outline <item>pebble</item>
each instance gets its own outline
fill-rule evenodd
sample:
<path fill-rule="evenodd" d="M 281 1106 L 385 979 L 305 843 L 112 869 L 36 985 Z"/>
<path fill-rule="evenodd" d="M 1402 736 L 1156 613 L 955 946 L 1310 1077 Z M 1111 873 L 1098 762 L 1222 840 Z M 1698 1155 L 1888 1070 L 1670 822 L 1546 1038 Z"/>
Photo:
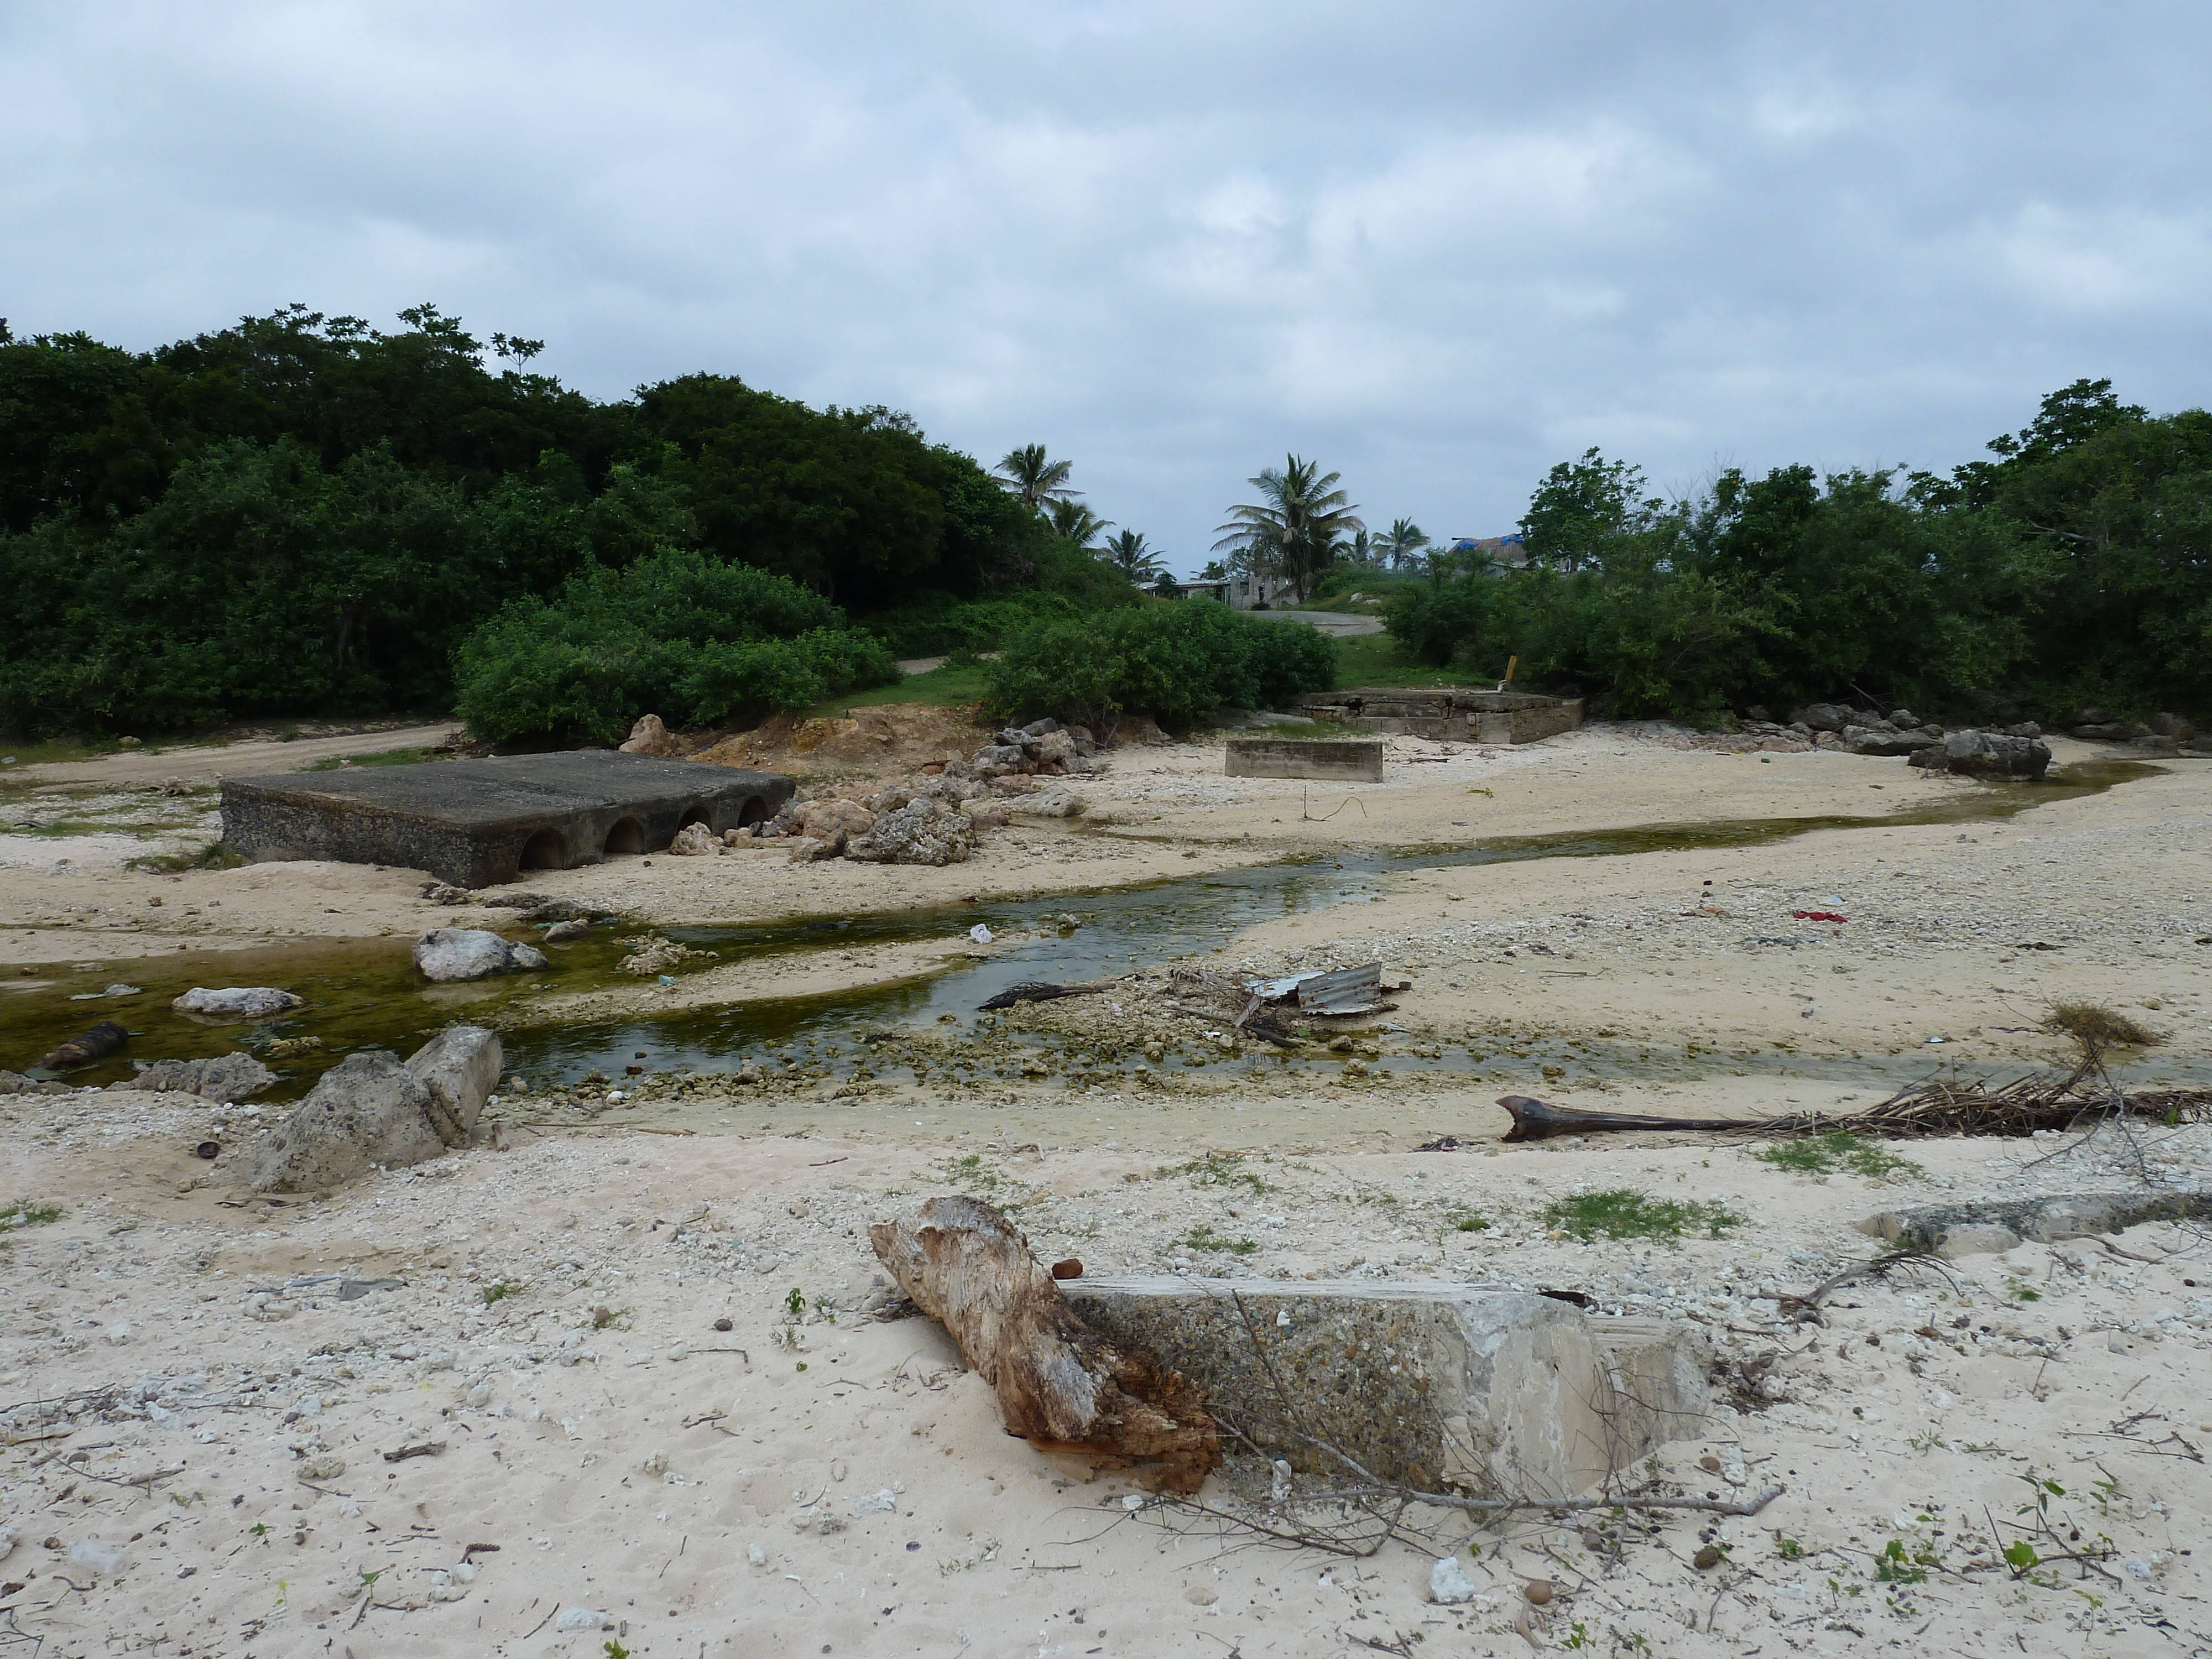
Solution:
<path fill-rule="evenodd" d="M 1529 1580 L 1523 1587 L 1524 1598 L 1532 1605 L 1545 1606 L 1553 1599 L 1554 1590 L 1551 1582 L 1544 1579 Z"/>
<path fill-rule="evenodd" d="M 1471 1601 L 1477 1593 L 1476 1586 L 1455 1554 L 1436 1559 L 1431 1571 L 1429 1583 L 1431 1600 L 1440 1605 L 1455 1605 Z"/>
<path fill-rule="evenodd" d="M 1693 1556 L 1693 1565 L 1699 1571 L 1709 1571 L 1719 1565 L 1723 1558 L 1718 1547 L 1709 1543 L 1701 1547 Z"/>
<path fill-rule="evenodd" d="M 747 1550 L 748 1560 L 751 1565 L 757 1567 L 765 1565 L 767 1561 L 766 1553 L 759 1543 L 755 1542 L 749 1545 Z"/>
<path fill-rule="evenodd" d="M 562 1610 L 553 1621 L 556 1632 L 596 1631 L 607 1628 L 611 1622 L 605 1612 L 580 1607 L 572 1607 Z"/>

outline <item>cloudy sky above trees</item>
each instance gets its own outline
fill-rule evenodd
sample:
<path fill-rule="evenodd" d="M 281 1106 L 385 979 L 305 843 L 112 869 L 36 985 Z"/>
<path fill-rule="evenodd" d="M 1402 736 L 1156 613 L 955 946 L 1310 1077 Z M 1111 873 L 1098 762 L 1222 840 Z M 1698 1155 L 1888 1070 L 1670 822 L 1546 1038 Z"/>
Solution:
<path fill-rule="evenodd" d="M 0 10 L 0 306 L 18 334 L 74 329 L 142 348 L 295 301 L 389 325 L 400 307 L 431 300 L 471 325 L 547 340 L 540 367 L 599 397 L 702 368 L 818 404 L 890 404 L 987 461 L 1030 439 L 1072 459 L 1091 504 L 1193 570 L 1245 477 L 1292 449 L 1338 468 L 1372 523 L 1407 514 L 1437 535 L 1510 529 L 1544 468 L 1593 444 L 1638 462 L 1668 491 L 1694 489 L 1720 465 L 1951 465 L 2028 418 L 2043 392 L 2087 374 L 2156 410 L 2203 404 L 2212 329 L 2212 12 L 2199 4 L 1672 4 L 942 3 L 216 3 L 21 0 Z"/>

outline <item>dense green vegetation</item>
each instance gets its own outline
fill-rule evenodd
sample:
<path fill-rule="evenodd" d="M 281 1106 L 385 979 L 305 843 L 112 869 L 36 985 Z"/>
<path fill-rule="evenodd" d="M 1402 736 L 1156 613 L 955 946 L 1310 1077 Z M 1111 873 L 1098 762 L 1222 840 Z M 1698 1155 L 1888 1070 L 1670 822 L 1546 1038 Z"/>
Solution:
<path fill-rule="evenodd" d="M 999 659 L 985 665 L 990 706 L 1000 714 L 1045 713 L 1098 730 L 1123 710 L 1148 712 L 1164 723 L 1181 725 L 1220 707 L 1264 708 L 1334 684 L 1336 643 L 1310 626 L 1256 619 L 1204 599 L 1092 616 L 1079 623 L 1054 623 L 1008 638 Z"/>
<path fill-rule="evenodd" d="M 884 654 L 992 646 L 1008 629 L 1139 599 L 1125 576 L 1053 536 L 1036 512 L 970 458 L 929 442 L 907 417 L 883 409 L 816 410 L 720 375 L 688 375 L 600 404 L 527 368 L 539 343 L 494 334 L 489 346 L 426 306 L 394 333 L 295 307 L 146 353 L 125 352 L 77 334 L 0 342 L 0 731 L 26 735 L 167 730 L 241 716 L 470 708 L 505 732 L 605 732 L 622 687 L 667 687 L 693 714 L 874 683 Z M 680 605 L 688 633 L 653 634 L 667 582 L 714 585 L 712 567 L 745 567 L 813 598 L 805 614 L 779 599 L 757 618 L 708 627 Z M 857 615 L 878 641 L 838 641 Z M 652 634 L 650 662 L 614 659 Z M 455 662 L 485 678 L 463 696 Z M 615 580 L 647 561 L 661 575 Z"/>
<path fill-rule="evenodd" d="M 2087 703 L 2129 712 L 2203 708 L 2212 699 L 2212 416 L 2198 410 L 2157 418 L 2118 401 L 2106 381 L 2080 381 L 2047 398 L 2030 426 L 1990 446 L 1997 459 L 1960 466 L 1950 475 L 1782 467 L 1756 479 L 1730 469 L 1697 500 L 1646 499 L 1639 471 L 1592 451 L 1553 470 L 1535 491 L 1522 526 L 1534 568 L 1504 574 L 1446 555 L 1431 559 L 1431 580 L 1396 593 L 1388 609 L 1391 634 L 1419 659 L 1499 674 L 1517 653 L 1522 680 L 1580 685 L 1617 716 L 1662 713 L 1693 719 L 1858 693 L 1924 710 L 2051 718 Z"/>

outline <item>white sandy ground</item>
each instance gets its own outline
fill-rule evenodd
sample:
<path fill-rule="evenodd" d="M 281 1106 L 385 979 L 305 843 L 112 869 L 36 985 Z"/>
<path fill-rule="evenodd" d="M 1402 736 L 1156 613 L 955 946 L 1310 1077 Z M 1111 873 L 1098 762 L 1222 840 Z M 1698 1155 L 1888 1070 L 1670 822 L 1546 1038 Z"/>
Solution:
<path fill-rule="evenodd" d="M 2162 1224 L 2092 1241 L 1963 1260 L 1957 1278 L 1849 1290 L 1820 1330 L 1784 1325 L 1770 1299 L 1870 1249 L 1852 1224 L 1881 1207 L 1935 1198 L 2120 1185 L 2124 1166 L 2040 1141 L 1907 1147 L 1929 1173 L 1884 1183 L 1787 1176 L 1732 1147 L 1542 1146 L 1479 1154 L 1267 1153 L 1187 1171 L 1202 1125 L 1147 1127 L 1143 1146 L 1068 1134 L 1034 1153 L 786 1135 L 552 1139 L 377 1178 L 323 1204 L 225 1209 L 181 1148 L 224 1113 L 120 1091 L 11 1102 L 14 1176 L 67 1213 L 14 1236 L 0 1371 L 13 1427 L 0 1478 L 9 1626 L 57 1655 L 593 1655 L 611 1639 L 635 1654 L 1340 1655 L 1372 1650 L 1514 1654 L 1535 1645 L 1661 1653 L 2192 1654 L 2212 1642 L 2203 1556 L 2212 1491 L 2197 1453 L 2212 1435 L 2203 1381 L 2212 1326 L 2212 1272 L 2200 1238 Z M 988 1394 L 927 1321 L 871 1322 L 866 1221 L 955 1182 L 1012 1206 L 1042 1255 L 1079 1254 L 1091 1272 L 1188 1267 L 1194 1224 L 1255 1243 L 1234 1270 L 1269 1277 L 1351 1273 L 1590 1291 L 1606 1307 L 1694 1320 L 1736 1361 L 1777 1352 L 1775 1399 L 1664 1451 L 1661 1474 L 1691 1493 L 1786 1490 L 1754 1519 L 1669 1516 L 1613 1554 L 1540 1517 L 1499 1532 L 1432 1516 L 1489 1601 L 1449 1610 L 1425 1601 L 1430 1557 L 1397 1544 L 1359 1562 L 1255 1547 L 1134 1496 L 1132 1483 L 1006 1437 Z M 1723 1204 L 1747 1218 L 1729 1240 L 1584 1246 L 1546 1233 L 1547 1200 L 1613 1184 Z M 2116 1552 L 2099 1572 L 2062 1563 L 2015 1580 L 1990 1549 L 2016 1538 L 2029 1478 L 2057 1481 L 2051 1526 Z M 2212 1133 L 2154 1137 L 2160 1179 L 2203 1181 Z M 1926 1560 L 1923 1582 L 1875 1576 L 1891 1540 Z M 605 1632 L 560 1633 L 548 1616 L 576 1607 L 607 1613 Z M 123 1552 L 113 1572 L 70 1560 L 86 1539 Z M 331 1274 L 404 1283 L 340 1302 Z M 496 1544 L 466 1585 L 449 1577 L 470 1544 Z M 1539 1613 L 1518 1592 L 1540 1575 L 1561 1593 Z M 1711 1539 L 1727 1562 L 1702 1574 L 1687 1559 Z M 434 1441 L 442 1454 L 388 1463 L 380 1454 Z M 811 1309 L 793 1333 L 782 1304 L 795 1287 Z"/>
<path fill-rule="evenodd" d="M 235 1147 L 270 1117 L 122 1091 L 0 1100 L 10 1198 L 53 1199 L 64 1217 L 8 1236 L 0 1407 L 21 1401 L 0 1465 L 4 1620 L 56 1655 L 560 1654 L 1068 1654 L 1629 1653 L 2189 1654 L 2209 1649 L 2205 1368 L 2212 1251 L 2174 1227 L 1966 1260 L 1960 1279 L 1846 1291 L 1825 1330 L 1792 1330 L 1765 1301 L 1874 1248 L 1853 1224 L 1899 1203 L 2136 1185 L 2142 1171 L 2051 1140 L 1912 1145 L 1927 1180 L 1790 1176 L 1730 1146 L 1589 1143 L 1445 1155 L 1409 1150 L 1435 1133 L 1496 1134 L 1506 1088 L 1619 1110 L 1730 1111 L 1862 1103 L 1917 1054 L 2002 1065 L 2060 1057 L 2033 1024 L 2048 1000 L 2080 995 L 2118 1006 L 2166 1036 L 2137 1075 L 2201 1069 L 2212 919 L 2212 780 L 2185 760 L 2157 777 L 2005 820 L 1826 831 L 1765 845 L 1424 871 L 1377 878 L 1378 898 L 1265 923 L 1205 961 L 1220 969 L 1382 958 L 1413 985 L 1358 1068 L 1278 1071 L 1266 1058 L 1139 1082 L 1099 999 L 1048 1006 L 1083 1076 L 732 1087 L 709 1079 L 575 1133 L 533 1132 L 307 1205 L 224 1206 L 229 1164 L 188 1156 L 203 1135 Z M 1740 1359 L 1775 1350 L 1783 1398 L 1665 1452 L 1662 1472 L 1696 1492 L 1787 1487 L 1759 1516 L 1721 1524 L 1728 1564 L 1698 1573 L 1696 1518 L 1671 1519 L 1613 1559 L 1547 1524 L 1486 1534 L 1468 1569 L 1495 1606 L 1429 1607 L 1426 1558 L 1397 1544 L 1360 1563 L 1227 1545 L 1000 1433 L 989 1398 L 928 1322 L 861 1320 L 873 1270 L 864 1223 L 953 1182 L 1012 1204 L 1041 1253 L 1118 1268 L 1444 1278 L 1592 1291 L 1610 1309 L 1698 1318 Z M 1716 818 L 1875 812 L 1964 798 L 1969 786 L 1851 756 L 1716 754 L 1613 728 L 1510 751 L 1405 744 L 1380 788 L 1222 779 L 1219 745 L 1124 751 L 1085 789 L 1105 829 L 1021 823 L 947 871 L 656 856 L 531 882 L 668 923 L 845 913 L 1188 873 L 1301 852 Z M 0 870 L 0 960 L 23 966 L 499 919 L 419 903 L 420 873 L 309 864 L 152 877 L 66 849 L 71 866 Z M 1585 1246 L 1547 1236 L 1539 1212 L 1582 1183 L 1724 1203 L 1747 1218 L 1724 1240 Z M 629 1005 L 878 981 L 933 966 L 927 948 L 831 952 L 617 994 Z M 2062 1484 L 2052 1525 L 2112 1542 L 2104 1576 L 2067 1563 L 2016 1581 L 1986 1553 L 2014 1535 L 2029 1473 Z M 2154 1179 L 2203 1182 L 2212 1131 L 2156 1137 Z M 297 1279 L 343 1272 L 408 1281 L 346 1303 Z M 1919 1583 L 1874 1576 L 1889 1540 L 1937 1558 Z M 844 1309 L 776 1344 L 791 1290 Z M 67 1560 L 86 1538 L 125 1550 L 119 1578 Z M 1211 1150 L 1249 1155 L 1222 1181 L 1170 1170 Z M 549 1614 L 602 1609 L 628 1629 L 561 1633 Z M 1539 1572 L 1564 1591 L 1540 1613 L 1515 1596 Z M 1254 1245 L 1240 1258 L 1191 1242 L 1199 1225 Z M 386 1465 L 379 1453 L 437 1439 L 446 1452 Z M 438 1581 L 480 1541 L 474 1582 Z M 1850 924 L 1795 921 L 1836 897 Z"/>

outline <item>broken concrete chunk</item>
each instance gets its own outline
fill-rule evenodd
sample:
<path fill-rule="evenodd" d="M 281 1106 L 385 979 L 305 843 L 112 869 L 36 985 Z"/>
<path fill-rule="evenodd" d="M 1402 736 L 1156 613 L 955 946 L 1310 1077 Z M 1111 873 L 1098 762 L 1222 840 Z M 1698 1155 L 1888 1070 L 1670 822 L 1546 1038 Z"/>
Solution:
<path fill-rule="evenodd" d="M 1704 1340 L 1690 1328 L 1650 1321 L 1594 1317 L 1547 1297 L 1443 1283 L 1221 1280 L 1163 1277 L 1077 1279 L 1063 1287 L 1083 1321 L 1119 1344 L 1144 1347 L 1205 1388 L 1238 1431 L 1307 1473 L 1338 1477 L 1343 1471 L 1299 1435 L 1325 1439 L 1384 1479 L 1564 1497 L 1581 1492 L 1666 1442 L 1696 1433 L 1710 1407 Z"/>
<path fill-rule="evenodd" d="M 471 981 L 505 972 L 540 969 L 550 965 L 548 959 L 534 947 L 513 943 L 488 930 L 441 928 L 425 933 L 417 941 L 412 952 L 416 967 L 426 978 L 441 982 Z"/>
<path fill-rule="evenodd" d="M 276 1080 L 275 1073 L 252 1054 L 239 1052 L 211 1058 L 132 1062 L 137 1073 L 132 1086 L 155 1091 L 182 1091 L 202 1098 L 230 1101 L 241 1100 L 268 1088 Z"/>
<path fill-rule="evenodd" d="M 410 1165 L 441 1156 L 446 1147 L 428 1115 L 432 1098 L 428 1085 L 387 1050 L 350 1054 L 322 1079 L 258 1150 L 250 1182 L 256 1190 L 269 1192 L 322 1191 L 338 1187 L 377 1168 Z"/>
<path fill-rule="evenodd" d="M 170 1006 L 176 1012 L 207 1016 L 243 1019 L 264 1018 L 306 1006 L 304 998 L 275 988 L 194 988 L 174 999 Z"/>
<path fill-rule="evenodd" d="M 463 1026 L 448 1029 L 407 1060 L 406 1068 L 426 1085 L 430 1097 L 428 1116 L 444 1146 L 464 1146 L 474 1132 L 485 1102 L 496 1087 L 503 1063 L 502 1044 L 497 1034 L 482 1028 Z"/>

